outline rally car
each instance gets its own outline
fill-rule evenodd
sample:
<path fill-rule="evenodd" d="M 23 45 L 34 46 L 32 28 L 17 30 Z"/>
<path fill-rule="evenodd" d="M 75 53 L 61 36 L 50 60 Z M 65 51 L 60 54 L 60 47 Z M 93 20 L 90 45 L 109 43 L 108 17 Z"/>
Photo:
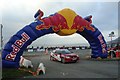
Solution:
<path fill-rule="evenodd" d="M 52 50 L 54 51 L 50 53 L 50 60 L 53 61 L 59 61 L 63 63 L 70 62 L 77 62 L 79 60 L 79 56 L 76 54 L 72 52 L 67 49 L 58 49 L 56 50 Z"/>

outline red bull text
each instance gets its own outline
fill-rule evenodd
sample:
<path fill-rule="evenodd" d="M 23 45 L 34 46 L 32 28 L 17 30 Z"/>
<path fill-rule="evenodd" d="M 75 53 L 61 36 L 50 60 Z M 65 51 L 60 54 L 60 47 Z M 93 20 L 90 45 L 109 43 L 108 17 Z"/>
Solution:
<path fill-rule="evenodd" d="M 104 43 L 101 33 L 98 37 L 99 40 L 101 44 L 102 48 L 102 52 L 105 53 L 107 52 L 106 48 L 106 44 Z"/>
<path fill-rule="evenodd" d="M 13 49 L 11 53 L 6 56 L 6 60 L 9 60 L 14 61 L 18 52 L 20 51 L 20 49 L 25 43 L 26 42 L 31 38 L 29 37 L 25 32 L 21 34 L 22 38 L 23 39 L 17 40 L 15 42 L 12 46 Z"/>

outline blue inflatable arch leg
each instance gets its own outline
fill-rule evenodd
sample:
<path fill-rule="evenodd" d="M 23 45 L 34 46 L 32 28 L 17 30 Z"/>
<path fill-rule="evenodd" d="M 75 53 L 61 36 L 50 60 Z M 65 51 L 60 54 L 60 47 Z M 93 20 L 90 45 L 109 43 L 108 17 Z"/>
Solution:
<path fill-rule="evenodd" d="M 92 50 L 92 54 L 91 57 L 94 58 L 100 57 L 103 58 L 107 58 L 107 54 L 108 56 L 107 51 L 107 46 L 103 36 L 99 30 L 93 25 L 90 25 L 96 30 L 94 31 L 90 31 L 86 29 L 83 30 L 85 31 L 79 32 L 81 31 L 77 31 L 77 33 L 83 36 L 88 42 L 89 43 Z"/>
<path fill-rule="evenodd" d="M 5 46 L 2 52 L 2 64 L 3 62 L 2 66 L 5 67 L 9 67 L 10 69 L 10 67 L 14 68 L 18 68 L 19 66 L 20 56 L 22 56 L 23 52 L 27 47 L 29 45 L 35 40 L 39 37 L 40 37 L 46 34 L 53 33 L 54 31 L 53 32 L 52 28 L 40 30 L 36 30 L 36 26 L 42 23 L 43 22 L 38 21 L 36 22 L 34 22 L 29 25 L 26 26 L 15 34 L 15 35 L 12 36 Z"/>

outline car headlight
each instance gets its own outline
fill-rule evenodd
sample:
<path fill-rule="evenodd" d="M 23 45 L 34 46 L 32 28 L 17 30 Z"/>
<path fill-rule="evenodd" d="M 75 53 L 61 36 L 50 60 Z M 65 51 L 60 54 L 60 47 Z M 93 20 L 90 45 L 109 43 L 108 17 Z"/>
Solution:
<path fill-rule="evenodd" d="M 66 56 L 66 58 L 71 58 L 68 56 Z"/>

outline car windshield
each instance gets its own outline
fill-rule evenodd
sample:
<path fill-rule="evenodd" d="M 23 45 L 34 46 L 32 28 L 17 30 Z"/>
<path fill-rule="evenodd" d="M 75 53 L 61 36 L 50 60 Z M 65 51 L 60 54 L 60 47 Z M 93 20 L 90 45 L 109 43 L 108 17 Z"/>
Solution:
<path fill-rule="evenodd" d="M 69 50 L 65 49 L 61 49 L 56 51 L 57 53 L 66 54 L 70 54 L 71 52 Z"/>

